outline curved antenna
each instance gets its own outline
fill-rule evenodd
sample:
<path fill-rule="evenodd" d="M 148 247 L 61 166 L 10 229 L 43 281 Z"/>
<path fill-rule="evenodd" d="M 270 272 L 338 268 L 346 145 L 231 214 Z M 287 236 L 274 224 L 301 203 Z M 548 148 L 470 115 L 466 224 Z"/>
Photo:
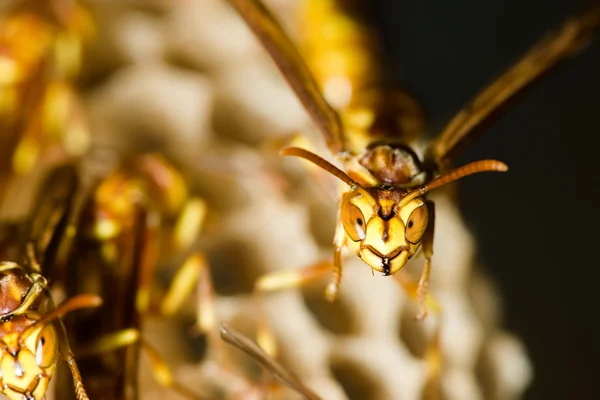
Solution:
<path fill-rule="evenodd" d="M 82 294 L 71 298 L 63 302 L 56 308 L 47 313 L 33 324 L 26 328 L 20 335 L 21 339 L 24 340 L 40 326 L 48 323 L 55 319 L 62 317 L 65 314 L 78 309 L 87 308 L 92 308 L 100 306 L 102 304 L 102 300 L 99 296 L 86 294 Z"/>
<path fill-rule="evenodd" d="M 335 166 L 319 156 L 302 148 L 294 147 L 285 147 L 279 153 L 284 156 L 294 156 L 302 158 L 311 162 L 338 178 L 348 185 L 353 190 L 357 191 L 367 199 L 372 206 L 376 206 L 377 202 L 369 192 L 362 186 L 352 179 L 344 172 Z"/>
<path fill-rule="evenodd" d="M 476 173 L 489 171 L 492 172 L 504 172 L 508 170 L 508 166 L 502 162 L 495 160 L 481 160 L 466 164 L 434 179 L 427 184 L 410 192 L 398 203 L 397 208 L 400 208 L 404 206 L 414 198 L 421 196 L 430 191 L 446 184 Z"/>

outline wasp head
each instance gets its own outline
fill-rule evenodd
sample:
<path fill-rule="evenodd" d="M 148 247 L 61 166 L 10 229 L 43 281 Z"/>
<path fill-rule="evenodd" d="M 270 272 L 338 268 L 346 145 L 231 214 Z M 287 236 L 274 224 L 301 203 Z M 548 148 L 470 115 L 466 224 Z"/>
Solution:
<path fill-rule="evenodd" d="M 345 244 L 354 249 L 359 257 L 373 269 L 388 275 L 393 274 L 403 267 L 410 258 L 415 255 L 421 244 L 430 222 L 429 217 L 430 213 L 424 196 L 429 191 L 472 174 L 485 171 L 505 171 L 509 168 L 502 162 L 494 160 L 483 160 L 470 163 L 442 175 L 419 187 L 409 191 L 396 186 L 363 187 L 338 168 L 315 154 L 300 148 L 290 147 L 282 149 L 281 155 L 301 157 L 319 166 L 348 185 L 351 190 L 346 193 L 341 202 L 340 217 L 347 239 Z"/>
<path fill-rule="evenodd" d="M 429 212 L 425 200 L 421 197 L 416 197 L 403 204 L 402 200 L 406 194 L 405 190 L 392 188 L 371 188 L 361 192 L 354 190 L 347 192 L 342 199 L 341 205 L 340 216 L 347 238 L 347 246 L 354 250 L 361 259 L 373 269 L 386 275 L 394 274 L 405 265 L 408 260 L 416 253 L 420 246 L 429 223 Z"/>
<path fill-rule="evenodd" d="M 52 323 L 44 324 L 36 324 L 41 315 L 32 312 L 19 315 L 6 315 L 2 317 L 0 324 L 0 381 L 0 392 L 6 395 L 9 399 L 20 400 L 40 400 L 44 398 L 51 378 L 56 367 L 58 352 L 58 342 L 55 327 Z"/>

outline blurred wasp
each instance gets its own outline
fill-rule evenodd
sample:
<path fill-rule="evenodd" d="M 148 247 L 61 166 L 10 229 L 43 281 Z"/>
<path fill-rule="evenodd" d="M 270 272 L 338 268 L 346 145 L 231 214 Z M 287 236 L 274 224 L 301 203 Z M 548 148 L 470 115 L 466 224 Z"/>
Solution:
<path fill-rule="evenodd" d="M 74 1 L 49 2 L 19 1 L 3 6 L 0 16 L 0 132 L 0 191 L 4 205 L 15 211 L 24 206 L 23 191 L 13 190 L 12 184 L 21 185 L 20 179 L 38 166 L 59 163 L 70 155 L 81 154 L 88 142 L 85 124 L 72 87 L 72 79 L 78 74 L 84 42 L 91 32 L 90 20 L 85 10 Z M 5 224 L 2 228 L 6 234 L 2 238 L 2 257 L 0 285 L 2 309 L 0 379 L 2 393 L 13 399 L 43 399 L 61 356 L 65 359 L 72 375 L 77 399 L 88 399 L 62 323 L 58 318 L 71 310 L 98 306 L 101 301 L 97 296 L 84 295 L 72 296 L 55 309 L 49 291 L 49 281 L 54 286 L 58 270 L 54 261 L 66 230 L 66 222 L 78 184 L 77 175 L 73 166 L 64 166 L 53 169 L 39 191 L 27 223 Z"/>
<path fill-rule="evenodd" d="M 75 233 L 62 279 L 68 296 L 84 293 L 94 293 L 104 299 L 104 306 L 94 312 L 72 317 L 65 322 L 70 339 L 74 346 L 85 384 L 92 397 L 111 399 L 134 399 L 139 397 L 138 379 L 140 350 L 144 350 L 150 361 L 154 377 L 161 385 L 172 388 L 188 398 L 199 398 L 175 382 L 169 369 L 156 350 L 142 336 L 145 317 L 156 310 L 151 301 L 151 294 L 156 267 L 172 254 L 184 251 L 194 241 L 203 218 L 205 204 L 200 200 L 189 196 L 183 179 L 176 168 L 159 155 L 136 155 L 110 172 L 96 177 L 82 200 L 81 210 L 71 223 Z M 63 386 L 58 388 L 59 398 L 67 398 Z M 177 287 L 177 295 L 185 297 Z"/>
<path fill-rule="evenodd" d="M 66 321 L 66 327 L 80 367 L 85 385 L 92 398 L 121 399 L 134 399 L 140 396 L 138 377 L 140 352 L 144 351 L 149 357 L 155 378 L 163 386 L 172 388 L 188 399 L 260 399 L 276 389 L 262 382 L 254 383 L 226 353 L 218 336 L 210 272 L 204 256 L 194 250 L 206 209 L 204 203 L 190 194 L 180 171 L 159 154 L 144 154 L 131 157 L 111 172 L 101 177 L 83 201 L 82 208 L 76 217 L 77 224 L 63 280 L 69 296 L 84 292 L 104 297 L 104 306 L 92 313 L 74 316 Z M 201 368 L 205 378 L 193 391 L 179 385 L 158 353 L 142 336 L 145 317 L 153 313 L 168 316 L 173 315 L 197 286 L 198 310 L 196 330 L 206 335 L 210 355 Z M 175 275 L 168 291 L 158 306 L 151 298 L 156 267 L 174 260 L 176 265 L 182 253 L 186 259 Z M 280 365 L 276 372 L 290 387 L 300 391 L 310 399 L 318 398 Z M 266 361 L 250 347 L 238 344 L 270 369 L 279 364 L 267 357 Z M 57 394 L 60 399 L 70 398 L 65 389 L 68 385 L 57 387 Z M 242 335 L 234 330 L 227 330 L 226 337 L 239 341 Z"/>
<path fill-rule="evenodd" d="M 16 260 L 0 262 L 0 392 L 12 399 L 41 400 L 45 398 L 48 386 L 61 357 L 65 359 L 73 377 L 76 399 L 81 400 L 88 399 L 83 383 L 62 323 L 59 319 L 64 314 L 77 309 L 95 307 L 101 305 L 101 298 L 91 295 L 80 295 L 72 297 L 54 308 L 47 278 L 51 280 L 55 272 L 54 261 L 57 249 L 66 228 L 66 220 L 77 185 L 75 170 L 68 166 L 53 170 L 39 191 L 28 224 L 13 230 L 13 234 L 4 236 L 1 244 L 2 258 Z M 8 224 L 3 228 L 11 230 Z"/>
<path fill-rule="evenodd" d="M 427 316 L 427 292 L 433 252 L 434 203 L 426 197 L 430 191 L 469 175 L 484 171 L 507 171 L 506 165 L 496 160 L 476 161 L 454 169 L 450 167 L 462 148 L 482 133 L 484 127 L 515 96 L 561 61 L 574 54 L 590 41 L 600 21 L 600 6 L 576 18 L 568 19 L 560 28 L 537 43 L 517 62 L 478 95 L 450 121 L 438 136 L 426 147 L 421 158 L 414 142 L 424 133 L 424 118 L 418 103 L 405 91 L 375 90 L 377 71 L 371 76 L 368 47 L 372 42 L 359 26 L 339 13 L 320 29 L 318 22 L 307 46 L 308 58 L 320 78 L 318 83 L 291 41 L 271 14 L 260 0 L 229 0 L 244 19 L 265 48 L 322 134 L 331 152 L 344 167 L 346 173 L 312 152 L 296 147 L 284 148 L 280 154 L 304 158 L 338 178 L 347 186 L 341 196 L 334 241 L 333 278 L 326 288 L 326 299 L 335 300 L 342 277 L 342 248 L 347 247 L 354 252 L 374 271 L 394 276 L 421 248 L 425 258 L 424 266 L 417 288 L 411 292 L 421 306 L 419 318 Z M 303 285 L 328 273 L 331 267 L 321 264 L 298 270 L 277 272 L 261 278 L 257 285 L 259 293 Z M 339 3 L 331 0 L 308 1 L 308 31 L 312 28 L 310 22 L 342 8 Z M 325 90 L 326 100 L 320 89 L 319 82 Z M 330 102 L 339 107 L 339 112 L 333 109 Z"/>
<path fill-rule="evenodd" d="M 202 212 L 203 204 L 193 199 L 188 202 L 181 179 L 173 169 L 158 158 L 140 157 L 134 168 L 140 176 L 146 174 L 146 187 L 142 187 L 139 177 L 122 171 L 109 176 L 93 189 L 88 200 L 86 189 L 77 195 L 81 203 L 72 214 L 65 208 L 75 197 L 75 173 L 52 176 L 56 187 L 71 187 L 69 194 L 63 193 L 63 204 L 40 198 L 35 208 L 35 229 L 24 236 L 32 248 L 25 272 L 41 282 L 35 288 L 47 286 L 40 273 L 32 257 L 43 253 L 49 266 L 59 250 L 56 244 L 38 252 L 34 232 L 54 232 L 40 216 L 61 214 L 60 233 L 67 231 L 67 244 L 61 247 L 60 262 L 51 270 L 53 287 L 61 287 L 69 298 L 80 299 L 80 293 L 92 292 L 107 301 L 99 311 L 69 321 L 67 332 L 77 348 L 77 357 L 83 360 L 83 379 L 78 372 L 72 374 L 76 388 L 82 388 L 83 380 L 89 382 L 93 397 L 131 398 L 137 396 L 137 366 L 138 344 L 142 342 L 149 355 L 159 383 L 179 389 L 156 351 L 140 337 L 141 316 L 149 307 L 150 289 L 153 267 L 162 251 L 154 247 L 158 242 L 157 209 L 146 201 L 151 196 L 163 207 L 159 210 L 161 219 L 174 219 L 181 210 L 181 220 L 160 222 L 178 224 L 175 229 L 163 232 L 173 234 L 164 247 L 172 251 L 189 243 L 196 234 L 193 224 Z M 0 112 L 0 192 L 7 198 L 5 187 L 40 165 L 83 154 L 89 143 L 87 127 L 72 82 L 81 67 L 83 44 L 93 33 L 93 24 L 86 10 L 74 0 L 40 2 L 25 0 L 11 5 L 0 16 Z M 19 393 L 34 393 L 32 398 L 42 398 L 56 366 L 55 358 L 44 358 L 44 379 L 21 390 L 23 383 L 5 383 Z M 36 297 L 16 308 L 7 306 L 7 318 L 27 311 L 29 317 L 31 307 L 38 308 Z M 36 373 L 35 365 L 21 362 L 16 369 L 28 377 Z M 57 396 L 62 399 L 72 397 L 67 385 L 57 385 Z M 9 245 L 6 254 L 18 253 L 20 246 Z M 21 329 L 14 324 L 4 326 L 7 332 Z M 6 264 L 6 271 L 20 270 L 17 265 Z M 40 347 L 34 355 L 40 359 L 44 356 Z M 76 365 L 69 349 L 69 366 Z M 61 337 L 66 344 L 66 336 L 61 324 Z M 5 337 L 24 340 L 25 335 Z M 78 389 L 77 398 L 88 395 Z M 60 238 L 58 227 L 52 238 Z M 18 294 L 16 289 L 9 292 L 12 297 Z M 27 334 L 38 332 L 31 327 Z M 35 327 L 44 327 L 45 320 Z"/>
<path fill-rule="evenodd" d="M 75 1 L 17 1 L 5 6 L 0 14 L 0 127 L 0 190 L 4 203 L 17 210 L 25 204 L 20 197 L 13 198 L 13 193 L 24 193 L 13 189 L 13 185 L 19 186 L 23 177 L 42 165 L 56 164 L 71 156 L 81 154 L 89 143 L 85 122 L 72 86 L 72 81 L 79 71 L 84 42 L 93 32 L 91 21 L 86 11 Z M 73 166 L 64 166 L 53 171 L 40 190 L 32 210 L 27 227 L 5 237 L 2 260 L 13 260 L 2 265 L 2 301 L 7 304 L 3 311 L 3 326 L 2 391 L 11 398 L 42 399 L 62 353 L 72 373 L 77 399 L 88 399 L 62 324 L 57 318 L 71 309 L 98 306 L 101 300 L 95 296 L 74 296 L 54 309 L 48 290 L 48 282 L 57 283 L 58 270 L 55 259 L 66 230 L 66 219 L 71 210 L 72 200 L 78 187 L 77 175 Z M 3 228 L 13 230 L 14 226 Z"/>
<path fill-rule="evenodd" d="M 79 73 L 84 45 L 93 34 L 93 25 L 87 11 L 74 0 L 41 2 L 25 0 L 13 2 L 0 13 L 0 112 L 0 190 L 4 190 L 10 178 L 22 176 L 41 164 L 83 154 L 87 149 L 90 141 L 84 116 L 72 84 Z"/>

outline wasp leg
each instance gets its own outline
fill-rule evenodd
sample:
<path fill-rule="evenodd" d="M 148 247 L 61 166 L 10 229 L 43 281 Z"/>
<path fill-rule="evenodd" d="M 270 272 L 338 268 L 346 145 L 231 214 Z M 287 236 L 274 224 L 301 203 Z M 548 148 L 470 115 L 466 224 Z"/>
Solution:
<path fill-rule="evenodd" d="M 196 287 L 198 288 L 197 311 L 195 331 L 205 335 L 214 353 L 219 364 L 226 365 L 227 363 L 223 344 L 219 337 L 214 306 L 214 291 L 209 267 L 204 255 L 199 253 L 191 255 L 177 272 L 166 295 L 163 300 L 161 306 L 161 314 L 167 316 L 172 316 L 181 308 L 184 302 Z"/>
<path fill-rule="evenodd" d="M 255 297 L 257 302 L 258 314 L 258 324 L 257 341 L 262 349 L 271 356 L 275 356 L 277 352 L 275 341 L 272 333 L 268 327 L 265 319 L 266 315 L 263 303 L 263 296 L 269 293 L 294 288 L 298 288 L 322 278 L 331 271 L 331 262 L 320 262 L 318 264 L 298 269 L 286 270 L 273 272 L 262 276 L 256 281 L 254 288 Z"/>
<path fill-rule="evenodd" d="M 411 280 L 401 273 L 396 273 L 394 277 L 396 281 L 409 298 L 418 303 L 418 291 L 419 287 L 418 283 Z M 439 304 L 435 298 L 431 293 L 427 292 L 424 296 L 424 307 L 429 314 L 430 310 L 433 314 L 438 315 L 441 313 L 441 308 Z M 418 316 L 417 314 L 416 318 L 419 319 Z"/>
<path fill-rule="evenodd" d="M 93 341 L 76 347 L 75 352 L 79 358 L 84 358 L 98 355 L 119 349 L 135 343 L 139 340 L 140 335 L 138 330 L 131 328 L 122 330 L 109 334 L 107 334 Z"/>
<path fill-rule="evenodd" d="M 199 236 L 202 228 L 202 226 L 207 214 L 207 205 L 205 201 L 198 197 L 193 197 L 188 199 L 180 212 L 175 225 L 173 235 L 173 244 L 176 252 L 180 252 L 190 248 L 195 242 Z"/>
<path fill-rule="evenodd" d="M 342 276 L 342 257 L 341 253 L 345 242 L 345 235 L 340 216 L 338 214 L 336 230 L 333 247 L 334 247 L 334 253 L 333 264 L 327 261 L 318 263 L 314 265 L 298 269 L 278 271 L 260 277 L 255 284 L 255 296 L 257 300 L 259 313 L 257 333 L 257 341 L 261 347 L 272 357 L 276 356 L 277 352 L 277 346 L 273 335 L 269 328 L 265 318 L 266 313 L 263 304 L 263 296 L 268 293 L 283 290 L 302 287 L 324 277 L 333 267 L 333 280 L 326 286 L 325 295 L 328 301 L 334 301 L 337 297 L 338 292 Z"/>
<path fill-rule="evenodd" d="M 431 268 L 431 261 L 433 254 L 433 243 L 435 220 L 435 204 L 431 201 L 427 201 L 427 206 L 429 210 L 430 217 L 430 221 L 423 239 L 423 249 L 425 261 L 422 273 L 418 283 L 417 294 L 417 301 L 421 309 L 417 319 L 421 320 L 427 317 L 428 313 L 427 302 L 427 297 L 429 284 L 429 280 Z"/>
<path fill-rule="evenodd" d="M 220 339 L 217 325 L 214 304 L 214 291 L 209 267 L 206 259 L 203 254 L 197 253 L 189 257 L 178 271 L 173 279 L 170 287 L 162 302 L 160 310 L 161 314 L 167 316 L 172 316 L 181 308 L 185 300 L 197 286 L 198 295 L 197 304 L 197 310 L 195 332 L 205 335 L 210 347 L 214 353 L 216 359 L 216 363 L 226 369 L 233 368 L 227 357 L 224 344 Z"/>
<path fill-rule="evenodd" d="M 440 345 L 441 323 L 441 309 L 438 303 L 429 292 L 424 295 L 424 309 L 432 312 L 437 318 L 435 331 L 430 343 L 426 349 L 423 357 L 428 369 L 424 391 L 424 398 L 431 400 L 439 399 L 439 380 L 441 373 L 443 360 Z M 413 301 L 418 301 L 419 284 L 406 278 L 399 273 L 393 275 L 402 288 Z"/>
<path fill-rule="evenodd" d="M 427 206 L 429 210 L 430 222 L 423 239 L 423 251 L 425 258 L 425 264 L 420 278 L 418 284 L 408 280 L 400 274 L 395 275 L 396 279 L 410 298 L 418 303 L 420 308 L 420 312 L 416 318 L 422 320 L 427 316 L 430 310 L 434 312 L 438 317 L 434 334 L 431 342 L 425 352 L 424 359 L 428 367 L 428 371 L 425 388 L 426 398 L 431 399 L 435 399 L 439 398 L 439 378 L 441 373 L 443 360 L 440 347 L 441 311 L 439 304 L 435 299 L 428 291 L 429 278 L 431 267 L 431 261 L 433 254 L 433 242 L 435 219 L 435 204 L 431 201 L 427 201 Z"/>
<path fill-rule="evenodd" d="M 79 369 L 77 365 L 67 337 L 66 330 L 62 321 L 58 318 L 67 313 L 78 309 L 98 307 L 102 302 L 100 297 L 92 295 L 78 295 L 63 302 L 57 307 L 46 314 L 34 324 L 25 329 L 21 334 L 21 340 L 26 341 L 29 336 L 33 333 L 35 328 L 39 325 L 44 325 L 52 321 L 58 341 L 58 349 L 60 354 L 67 362 L 73 378 L 73 383 L 77 400 L 90 400 L 85 390 Z"/>
<path fill-rule="evenodd" d="M 432 400 L 440 398 L 440 391 L 439 386 L 443 360 L 440 345 L 440 327 L 441 325 L 438 321 L 434 336 L 431 343 L 427 349 L 424 356 L 424 360 L 428 368 L 426 383 L 424 388 L 425 398 Z"/>
<path fill-rule="evenodd" d="M 165 316 L 171 316 L 181 309 L 185 301 L 189 297 L 196 287 L 198 287 L 198 301 L 196 325 L 197 331 L 205 334 L 214 343 L 220 343 L 215 325 L 213 286 L 207 261 L 203 254 L 195 253 L 188 257 L 176 273 L 165 296 L 161 302 L 160 313 Z M 174 244 L 179 250 L 191 247 L 195 239 L 199 235 L 201 227 L 206 216 L 207 210 L 206 204 L 201 198 L 195 197 L 188 200 L 176 223 Z"/>
<path fill-rule="evenodd" d="M 152 221 L 158 220 L 158 215 L 155 211 L 143 210 L 140 208 L 136 210 L 137 216 L 137 220 L 139 224 L 137 233 L 140 243 L 140 247 L 137 261 L 139 274 L 137 291 L 135 299 L 136 302 L 135 307 L 139 314 L 143 315 L 149 311 L 151 303 L 151 289 L 157 260 L 159 256 L 160 241 L 159 238 L 159 225 Z"/>
<path fill-rule="evenodd" d="M 62 356 L 66 361 L 70 370 L 73 380 L 73 384 L 77 400 L 90 400 L 84 388 L 82 377 L 74 357 L 74 354 L 71 349 L 68 341 L 64 324 L 58 319 L 55 324 L 58 338 L 59 338 L 59 350 Z"/>
<path fill-rule="evenodd" d="M 108 334 L 92 342 L 77 347 L 76 352 L 79 358 L 83 358 L 105 353 L 119 349 L 139 342 L 148 355 L 155 380 L 162 386 L 170 388 L 191 399 L 198 399 L 198 397 L 176 383 L 173 379 L 171 371 L 156 349 L 142 338 L 138 330 L 131 328 Z M 67 358 L 73 374 L 73 377 L 76 383 L 81 380 L 74 360 L 71 361 Z M 73 353 L 69 350 L 71 358 Z M 75 367 L 75 374 L 73 372 Z"/>
<path fill-rule="evenodd" d="M 221 371 L 229 376 L 235 370 L 225 351 L 223 342 L 220 338 L 214 306 L 214 293 L 210 271 L 205 257 L 201 254 L 192 254 L 177 272 L 166 295 L 161 303 L 161 314 L 168 316 L 175 314 L 181 307 L 185 299 L 189 296 L 196 286 L 198 287 L 198 299 L 196 325 L 197 331 L 205 335 L 216 357 L 216 363 Z M 166 365 L 161 359 L 157 351 L 144 342 L 147 348 L 151 361 L 155 379 L 164 386 L 172 387 L 187 397 L 192 397 L 185 388 L 173 387 L 174 383 L 171 375 Z M 269 387 L 266 373 L 263 373 L 263 378 L 257 388 L 248 384 L 239 395 L 245 398 L 249 395 L 248 390 L 255 390 L 259 393 L 268 393 L 272 390 Z"/>
<path fill-rule="evenodd" d="M 77 400 L 90 400 L 84 388 L 82 378 L 78 367 L 75 361 L 73 353 L 70 351 L 63 355 L 66 360 L 72 375 L 75 392 Z"/>
<path fill-rule="evenodd" d="M 333 267 L 333 279 L 327 286 L 325 294 L 327 300 L 331 302 L 336 300 L 342 277 L 342 250 L 345 244 L 346 236 L 341 219 L 341 217 L 338 212 L 337 222 L 333 247 L 334 248 Z"/>
<path fill-rule="evenodd" d="M 218 359 L 223 361 L 223 348 L 222 341 L 219 339 L 214 308 L 214 293 L 210 271 L 208 264 L 204 255 L 197 252 L 189 257 L 178 271 L 173 279 L 170 287 L 162 302 L 160 310 L 162 315 L 171 316 L 175 314 L 182 306 L 186 298 L 188 298 L 196 287 L 198 288 L 197 313 L 195 330 L 199 333 L 204 334 L 215 351 Z"/>
<path fill-rule="evenodd" d="M 188 258 L 177 272 L 172 281 L 169 289 L 162 301 L 160 309 L 162 314 L 166 316 L 172 316 L 181 308 L 185 301 L 197 286 L 199 289 L 199 304 L 197 318 L 197 327 L 200 332 L 208 334 L 215 330 L 215 318 L 213 306 L 213 292 L 208 264 L 204 255 L 198 253 L 192 255 Z"/>
<path fill-rule="evenodd" d="M 422 273 L 418 283 L 417 292 L 417 301 L 419 305 L 420 309 L 419 314 L 415 317 L 419 320 L 423 320 L 428 316 L 428 312 L 427 301 L 429 281 L 431 266 L 431 258 L 426 255 L 425 261 Z"/>

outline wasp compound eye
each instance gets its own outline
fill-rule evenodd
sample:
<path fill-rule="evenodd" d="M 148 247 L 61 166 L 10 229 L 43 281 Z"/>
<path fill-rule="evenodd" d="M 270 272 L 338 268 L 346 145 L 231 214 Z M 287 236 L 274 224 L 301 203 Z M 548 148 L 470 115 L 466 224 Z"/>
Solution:
<path fill-rule="evenodd" d="M 429 219 L 428 210 L 426 205 L 422 205 L 413 210 L 410 215 L 406 224 L 406 240 L 411 243 L 416 244 L 420 242 L 427 228 Z"/>
<path fill-rule="evenodd" d="M 356 242 L 364 239 L 366 235 L 366 222 L 362 212 L 357 206 L 353 204 L 346 200 L 342 206 L 341 217 L 344 228 L 350 239 Z"/>

